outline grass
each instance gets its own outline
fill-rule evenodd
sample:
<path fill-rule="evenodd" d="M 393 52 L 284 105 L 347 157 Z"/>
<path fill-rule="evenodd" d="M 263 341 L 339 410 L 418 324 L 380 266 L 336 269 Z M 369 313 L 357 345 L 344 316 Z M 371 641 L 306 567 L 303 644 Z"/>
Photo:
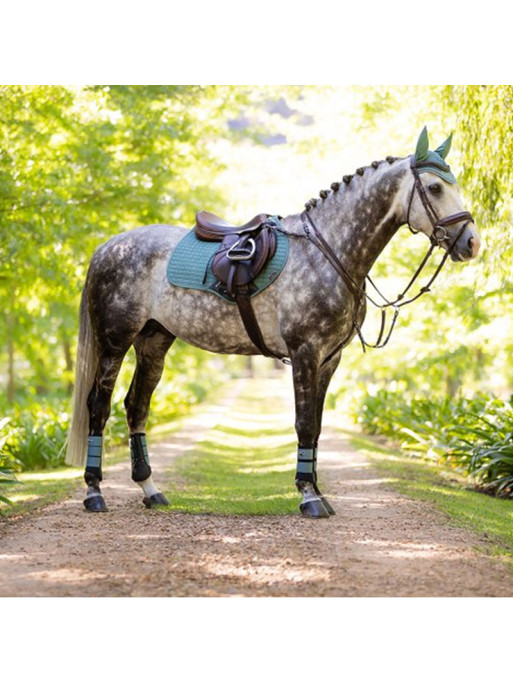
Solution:
<path fill-rule="evenodd" d="M 49 471 L 33 471 L 17 474 L 18 483 L 9 486 L 5 493 L 12 503 L 11 505 L 0 503 L 0 516 L 10 517 L 31 512 L 51 503 L 62 500 L 71 494 L 82 480 L 83 476 L 83 469 L 60 468 Z"/>
<path fill-rule="evenodd" d="M 291 426 L 282 427 L 283 421 L 280 414 L 283 408 L 280 400 L 269 395 L 272 381 L 251 383 L 251 393 L 242 393 L 222 424 L 209 431 L 204 440 L 197 444 L 193 452 L 177 458 L 174 463 L 172 477 L 173 485 L 165 494 L 171 502 L 170 510 L 198 514 L 243 515 L 275 515 L 298 514 L 298 495 L 294 486 L 295 464 L 295 436 L 291 435 Z"/>
<path fill-rule="evenodd" d="M 481 549 L 492 555 L 499 555 L 513 565 L 513 501 L 490 497 L 468 488 L 466 479 L 443 467 L 402 455 L 398 450 L 384 446 L 373 439 L 359 434 L 345 431 L 351 439 L 351 445 L 369 457 L 374 467 L 392 488 L 414 499 L 431 502 L 440 510 L 447 514 L 453 523 L 470 530 L 480 535 L 484 543 Z"/>
<path fill-rule="evenodd" d="M 60 467 L 50 470 L 38 470 L 16 473 L 17 483 L 4 488 L 4 494 L 10 500 L 11 504 L 0 503 L 0 516 L 5 518 L 27 514 L 35 511 L 49 504 L 67 499 L 78 487 L 82 486 L 85 494 L 85 487 L 83 479 L 84 473 L 83 468 Z M 104 468 L 130 458 L 128 444 L 107 447 L 107 454 L 104 463 Z M 154 436 L 163 436 L 171 433 L 178 429 L 183 422 L 179 419 L 169 423 L 165 423 L 154 428 L 150 433 Z"/>
<path fill-rule="evenodd" d="M 290 421 L 284 421 L 282 401 L 269 395 L 274 380 L 250 382 L 251 391 L 243 392 L 220 425 L 209 431 L 204 440 L 196 445 L 194 450 L 176 459 L 172 467 L 172 489 L 165 492 L 172 504 L 168 510 L 198 514 L 209 513 L 225 515 L 272 515 L 297 514 L 299 499 L 294 486 L 296 441 Z M 65 499 L 83 484 L 83 469 L 60 468 L 53 470 L 24 472 L 17 475 L 19 483 L 4 489 L 13 505 L 0 504 L 0 515 L 8 517 L 29 513 L 51 503 Z M 119 446 L 108 450 L 106 467 L 128 457 L 128 446 Z M 171 423 L 160 425 L 150 431 L 154 438 L 179 430 L 183 420 L 176 420 Z M 203 405 L 192 410 L 200 412 L 206 410 Z"/>

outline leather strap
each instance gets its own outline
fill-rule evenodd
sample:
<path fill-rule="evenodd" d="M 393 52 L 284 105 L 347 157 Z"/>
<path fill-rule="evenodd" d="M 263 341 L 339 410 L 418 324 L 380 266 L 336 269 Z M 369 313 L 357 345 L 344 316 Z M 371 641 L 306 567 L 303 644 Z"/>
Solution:
<path fill-rule="evenodd" d="M 257 320 L 251 303 L 249 290 L 247 286 L 237 288 L 235 299 L 243 324 L 250 339 L 253 343 L 261 352 L 264 356 L 276 358 L 282 358 L 269 350 L 265 343 Z"/>
<path fill-rule="evenodd" d="M 308 212 L 303 212 L 302 217 L 304 230 L 308 239 L 319 249 L 330 263 L 334 269 L 344 281 L 350 291 L 355 297 L 363 294 L 362 290 L 353 279 L 336 255 L 334 251 L 321 234 Z M 309 223 L 314 233 L 309 230 L 308 223 Z M 308 221 L 305 220 L 305 216 Z"/>

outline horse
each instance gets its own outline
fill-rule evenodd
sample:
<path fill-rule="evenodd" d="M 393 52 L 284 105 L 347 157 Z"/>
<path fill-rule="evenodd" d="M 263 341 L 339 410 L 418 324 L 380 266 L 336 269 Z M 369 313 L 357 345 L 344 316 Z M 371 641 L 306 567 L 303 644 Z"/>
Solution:
<path fill-rule="evenodd" d="M 320 198 L 308 201 L 303 211 L 280 219 L 279 228 L 289 241 L 288 259 L 278 278 L 251 301 L 265 347 L 274 357 L 290 359 L 295 397 L 295 429 L 297 436 L 297 468 L 294 481 L 301 498 L 300 511 L 307 518 L 328 518 L 336 512 L 318 487 L 317 454 L 325 395 L 344 349 L 357 334 L 364 344 L 361 328 L 371 299 L 366 286 L 369 271 L 387 244 L 403 225 L 428 236 L 433 248 L 441 248 L 453 262 L 465 262 L 477 257 L 481 242 L 472 215 L 464 210 L 458 185 L 446 161 L 453 135 L 432 152 L 426 127 L 417 141 L 415 153 L 406 157 L 390 157 L 361 168 L 320 192 Z M 102 474 L 103 432 L 110 413 L 111 398 L 121 364 L 131 345 L 136 349 L 136 368 L 125 400 L 133 479 L 143 490 L 143 504 L 149 508 L 168 505 L 168 501 L 153 481 L 145 430 L 151 397 L 161 377 L 166 353 L 177 338 L 202 349 L 223 354 L 261 355 L 261 346 L 251 339 L 236 307 L 213 293 L 173 286 L 165 276 L 170 256 L 189 229 L 160 224 L 138 227 L 113 237 L 98 248 L 91 259 L 81 301 L 73 413 L 67 448 L 66 463 L 85 468 L 86 496 L 83 504 L 87 511 L 100 512 L 108 510 L 101 490 Z M 391 303 L 397 315 L 401 296 Z"/>

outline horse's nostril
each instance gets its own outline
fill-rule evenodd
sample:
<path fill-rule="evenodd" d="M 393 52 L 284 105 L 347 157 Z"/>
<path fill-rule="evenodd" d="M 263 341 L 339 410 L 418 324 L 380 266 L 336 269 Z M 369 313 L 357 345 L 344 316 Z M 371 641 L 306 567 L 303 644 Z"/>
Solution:
<path fill-rule="evenodd" d="M 480 237 L 473 236 L 469 238 L 468 243 L 468 247 L 473 258 L 477 256 L 480 250 L 481 242 L 479 238 Z"/>

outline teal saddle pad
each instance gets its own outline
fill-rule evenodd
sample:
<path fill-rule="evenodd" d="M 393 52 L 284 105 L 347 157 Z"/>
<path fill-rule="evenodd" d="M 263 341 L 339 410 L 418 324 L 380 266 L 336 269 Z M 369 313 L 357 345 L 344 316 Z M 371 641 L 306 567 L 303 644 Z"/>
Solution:
<path fill-rule="evenodd" d="M 212 258 L 221 246 L 221 242 L 213 242 L 198 240 L 192 229 L 182 239 L 173 251 L 167 266 L 167 277 L 170 284 L 184 288 L 211 292 L 224 299 L 234 303 L 234 299 L 226 291 L 223 285 L 217 281 L 211 270 Z M 276 251 L 273 257 L 267 264 L 251 285 L 250 291 L 252 297 L 260 293 L 277 279 L 287 262 L 289 251 L 289 243 L 287 235 L 276 231 L 277 241 Z"/>

